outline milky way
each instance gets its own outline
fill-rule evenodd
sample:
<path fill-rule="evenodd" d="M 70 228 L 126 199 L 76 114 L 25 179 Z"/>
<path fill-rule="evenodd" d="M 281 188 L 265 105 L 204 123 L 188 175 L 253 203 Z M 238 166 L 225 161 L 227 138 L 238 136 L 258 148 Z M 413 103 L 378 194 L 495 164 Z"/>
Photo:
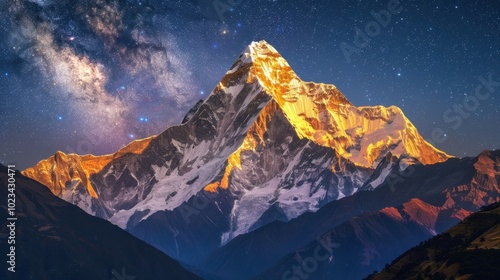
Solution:
<path fill-rule="evenodd" d="M 485 149 L 494 149 L 500 147 L 500 132 L 489 128 L 500 126 L 498 89 L 466 115 L 448 111 L 463 105 L 481 84 L 479 77 L 500 81 L 500 1 L 450 1 L 440 4 L 406 0 L 399 2 L 401 9 L 388 20 L 365 44 L 356 46 L 356 36 L 359 31 L 373 33 L 375 14 L 388 9 L 389 1 L 349 1 L 213 0 L 113 0 L 107 1 L 5 0 L 0 3 L 0 94 L 0 116 L 3 125 L 0 134 L 0 161 L 27 167 L 57 151 L 100 154 L 112 152 L 133 140 L 159 133 L 169 126 L 179 123 L 183 116 L 198 100 L 206 97 L 245 47 L 252 41 L 265 39 L 277 49 L 303 79 L 334 84 L 356 105 L 395 105 L 401 108 L 426 139 L 431 139 L 434 131 L 442 131 L 446 136 L 445 142 L 435 143 L 439 149 L 458 156 L 474 155 Z M 355 51 L 347 58 L 343 46 L 351 45 Z M 455 122 L 447 122 L 446 117 L 460 118 L 460 126 Z"/>
<path fill-rule="evenodd" d="M 172 119 L 179 118 L 178 114 L 188 109 L 194 93 L 186 56 L 177 46 L 174 38 L 157 30 L 144 21 L 143 14 L 135 14 L 117 1 L 78 1 L 74 2 L 60 1 L 12 1 L 7 11 L 3 11 L 12 20 L 10 33 L 7 39 L 18 57 L 24 61 L 23 67 L 28 67 L 44 76 L 38 83 L 44 87 L 44 94 L 49 94 L 66 106 L 65 110 L 54 107 L 58 120 L 65 118 L 58 112 L 63 111 L 73 119 L 72 125 L 80 138 L 87 138 L 96 149 L 101 145 L 105 146 L 111 143 L 124 143 L 135 137 L 159 132 L 157 127 L 162 127 Z M 150 122 L 139 127 L 137 122 Z M 93 152 L 87 144 L 88 151 L 75 152 Z"/>

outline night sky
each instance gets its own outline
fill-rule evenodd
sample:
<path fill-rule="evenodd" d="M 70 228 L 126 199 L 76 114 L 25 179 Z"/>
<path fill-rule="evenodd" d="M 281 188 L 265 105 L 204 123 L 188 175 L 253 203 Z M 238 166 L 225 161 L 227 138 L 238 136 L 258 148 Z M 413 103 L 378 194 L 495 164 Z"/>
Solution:
<path fill-rule="evenodd" d="M 265 40 L 276 48 L 303 80 L 335 84 L 354 105 L 395 105 L 401 108 L 424 137 L 446 152 L 459 157 L 476 155 L 484 149 L 500 149 L 500 0 L 470 1 L 367 1 L 201 0 L 188 1 L 138 0 L 84 1 L 44 0 L 16 1 L 0 0 L 0 119 L 0 163 L 14 163 L 22 169 L 52 155 L 57 151 L 100 154 L 111 153 L 133 140 L 159 133 L 171 125 L 178 124 L 190 107 L 208 95 L 245 47 L 252 41 Z"/>

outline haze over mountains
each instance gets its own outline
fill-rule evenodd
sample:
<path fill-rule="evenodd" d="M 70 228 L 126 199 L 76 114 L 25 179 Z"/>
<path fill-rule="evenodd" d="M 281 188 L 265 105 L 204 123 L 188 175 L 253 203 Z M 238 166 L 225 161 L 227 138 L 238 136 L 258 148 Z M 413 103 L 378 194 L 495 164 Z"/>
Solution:
<path fill-rule="evenodd" d="M 54 194 L 96 216 L 110 221 L 183 263 L 207 279 L 250 279 L 255 276 L 264 279 L 280 279 L 297 260 L 297 255 L 315 251 L 319 239 L 321 244 L 338 244 L 328 261 L 321 262 L 311 274 L 318 279 L 362 277 L 417 243 L 447 229 L 482 206 L 499 200 L 499 152 L 485 152 L 476 158 L 456 159 L 428 144 L 398 107 L 356 107 L 333 85 L 303 82 L 273 47 L 262 41 L 253 43 L 246 48 L 207 99 L 197 104 L 186 116 L 182 123 L 147 139 L 135 141 L 114 154 L 102 156 L 66 154 L 59 152 L 22 173 L 47 186 Z"/>

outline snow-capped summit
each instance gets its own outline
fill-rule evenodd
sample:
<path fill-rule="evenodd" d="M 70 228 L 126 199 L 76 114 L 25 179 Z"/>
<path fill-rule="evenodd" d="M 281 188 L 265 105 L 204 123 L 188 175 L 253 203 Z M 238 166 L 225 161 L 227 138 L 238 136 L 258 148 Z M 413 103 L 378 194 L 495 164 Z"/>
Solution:
<path fill-rule="evenodd" d="M 396 106 L 354 107 L 334 85 L 303 82 L 274 48 L 265 41 L 250 43 L 205 101 L 197 104 L 187 115 L 182 123 L 146 140 L 135 142 L 112 155 L 100 156 L 66 155 L 60 152 L 22 173 L 46 185 L 57 195 L 79 206 L 89 213 L 107 219 L 178 259 L 189 264 L 201 259 L 222 244 L 273 221 L 287 221 L 309 211 L 315 211 L 329 202 L 355 193 L 370 177 L 374 170 L 389 152 L 396 157 L 406 154 L 424 164 L 444 161 L 449 157 L 423 140 L 416 129 Z M 369 185 L 372 189 L 377 187 L 375 182 L 383 183 L 386 172 L 380 172 L 380 176 Z"/>
<path fill-rule="evenodd" d="M 241 56 L 242 64 L 231 69 L 226 75 L 232 75 L 240 70 L 247 63 L 251 63 L 249 80 L 257 80 L 266 93 L 270 95 L 283 111 L 286 117 L 295 129 L 299 137 L 308 139 L 322 146 L 333 148 L 343 157 L 360 166 L 373 167 L 390 151 L 394 155 L 398 156 L 406 154 L 417 159 L 424 164 L 436 163 L 446 160 L 449 156 L 435 148 L 424 140 L 399 108 L 394 106 L 388 107 L 379 106 L 355 107 L 334 85 L 318 84 L 311 82 L 303 82 L 295 73 L 284 58 L 268 43 L 263 41 L 251 43 Z"/>

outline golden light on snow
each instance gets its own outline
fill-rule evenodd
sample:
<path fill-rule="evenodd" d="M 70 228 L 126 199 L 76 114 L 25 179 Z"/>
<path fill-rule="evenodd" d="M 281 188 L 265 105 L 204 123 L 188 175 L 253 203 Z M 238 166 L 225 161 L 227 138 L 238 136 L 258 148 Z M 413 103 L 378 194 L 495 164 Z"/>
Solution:
<path fill-rule="evenodd" d="M 263 108 L 258 118 L 249 130 L 242 144 L 234 153 L 229 156 L 227 165 L 220 183 L 216 182 L 204 187 L 206 191 L 215 192 L 217 188 L 228 189 L 231 173 L 237 169 L 241 169 L 241 155 L 246 151 L 254 150 L 259 143 L 263 144 L 263 136 L 267 128 L 266 123 L 274 114 L 275 110 L 281 110 L 292 125 L 299 137 L 308 139 L 319 145 L 334 149 L 340 156 L 350 160 L 358 166 L 373 168 L 381 157 L 392 147 L 391 152 L 395 155 L 407 154 L 419 159 L 423 164 L 430 164 L 446 160 L 449 156 L 433 147 L 425 141 L 399 108 L 394 106 L 388 107 L 379 106 L 367 107 L 356 107 L 346 99 L 344 95 L 333 85 L 304 82 L 298 77 L 286 61 L 273 47 L 262 41 L 258 43 L 253 43 L 249 52 L 244 53 L 243 59 L 251 58 L 251 65 L 228 74 L 217 87 L 216 91 L 223 90 L 229 77 L 250 71 L 246 83 L 260 83 L 267 94 L 271 95 L 273 99 L 267 106 Z"/>
<path fill-rule="evenodd" d="M 113 154 L 100 156 L 87 155 L 66 154 L 58 151 L 54 156 L 39 162 L 35 166 L 22 171 L 22 175 L 36 180 L 46 186 L 56 195 L 63 195 L 67 191 L 74 191 L 74 189 L 67 189 L 66 182 L 72 182 L 73 187 L 84 186 L 91 197 L 98 198 L 98 193 L 92 185 L 90 181 L 90 177 L 99 172 L 114 159 L 119 158 L 128 154 L 141 154 L 155 136 L 144 139 L 134 141 L 117 152 Z"/>
<path fill-rule="evenodd" d="M 215 193 L 219 187 L 220 183 L 219 182 L 215 182 L 210 184 L 205 187 L 204 188 L 205 191 Z"/>
<path fill-rule="evenodd" d="M 262 84 L 266 92 L 272 96 L 295 129 L 298 136 L 302 138 L 306 138 L 320 145 L 335 149 L 340 155 L 361 166 L 372 167 L 379 158 L 383 154 L 391 147 L 394 155 L 407 154 L 417 158 L 424 164 L 439 162 L 446 160 L 449 156 L 433 147 L 423 139 L 415 128 L 399 108 L 392 106 L 354 107 L 334 85 L 320 84 L 309 82 L 303 82 L 273 47 L 264 42 L 254 43 L 251 52 L 253 64 L 251 72 Z"/>
<path fill-rule="evenodd" d="M 261 110 L 246 133 L 242 143 L 228 156 L 222 177 L 217 181 L 211 178 L 208 185 L 204 186 L 205 191 L 212 192 L 229 187 L 232 174 L 242 169 L 242 159 L 250 152 L 265 146 L 265 135 L 272 119 L 279 113 L 286 117 L 299 138 L 307 139 L 316 144 L 333 149 L 337 153 L 339 161 L 348 160 L 358 166 L 374 168 L 380 159 L 390 151 L 395 156 L 406 154 L 417 159 L 425 165 L 446 160 L 449 156 L 435 148 L 424 140 L 399 108 L 392 106 L 354 107 L 334 85 L 320 84 L 302 81 L 293 71 L 286 61 L 270 46 L 264 42 L 251 44 L 240 59 L 240 67 L 230 70 L 214 90 L 214 94 L 226 95 L 235 86 L 230 83 L 236 79 L 242 79 L 269 95 L 270 101 L 262 104 Z M 90 183 L 90 176 L 99 172 L 112 160 L 129 153 L 140 154 L 149 144 L 151 138 L 133 142 L 114 154 L 99 157 L 58 154 L 23 172 L 27 176 L 37 180 L 50 187 L 53 192 L 58 195 L 66 190 L 66 182 L 77 185 L 81 183 L 92 197 L 97 197 L 98 193 Z M 73 71 L 84 84 L 91 85 L 98 90 L 105 79 L 98 66 L 85 58 L 69 57 L 70 65 L 79 68 Z M 240 91 L 235 94 L 246 94 Z"/>

